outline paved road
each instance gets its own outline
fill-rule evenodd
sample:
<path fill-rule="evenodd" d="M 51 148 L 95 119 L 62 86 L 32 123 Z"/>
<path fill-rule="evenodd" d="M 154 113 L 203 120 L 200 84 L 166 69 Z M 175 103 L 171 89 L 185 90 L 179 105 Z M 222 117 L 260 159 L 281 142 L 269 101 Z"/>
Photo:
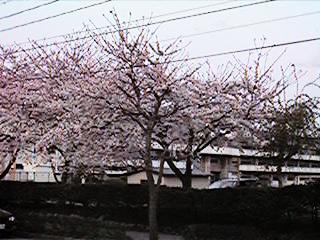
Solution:
<path fill-rule="evenodd" d="M 0 238 L 1 240 L 5 239 L 6 240 L 37 240 L 41 239 L 46 240 L 44 239 L 49 240 L 49 239 L 53 240 L 51 239 L 67 240 L 85 240 L 83 239 L 71 238 L 67 237 L 69 238 L 63 238 L 61 239 L 61 237 L 57 238 L 47 237 L 49 236 L 45 237 L 42 234 L 41 236 L 37 236 L 28 238 L 10 238 L 12 237 L 6 238 Z"/>
<path fill-rule="evenodd" d="M 0 238 L 0 240 L 6 239 L 9 240 L 27 240 L 46 239 L 57 239 L 61 240 L 61 237 L 57 238 L 53 236 L 44 235 L 38 234 L 40 235 L 34 234 L 30 234 L 30 236 L 22 237 L 18 237 L 19 235 L 14 236 L 10 236 L 7 238 Z M 149 239 L 149 235 L 147 232 L 127 231 L 126 232 L 126 236 L 133 240 L 147 240 Z M 184 240 L 184 238 L 180 236 L 175 235 L 163 234 L 159 234 L 159 240 Z M 62 238 L 65 240 L 78 240 L 75 238 L 70 238 Z"/>
<path fill-rule="evenodd" d="M 56 236 L 40 234 L 28 234 L 25 233 L 21 234 L 10 235 L 7 237 L 0 237 L 0 240 L 4 240 L 2 239 L 9 240 L 37 240 L 41 239 L 46 240 L 84 240 L 82 239 L 75 238 L 69 237 L 61 238 L 61 236 Z"/>
<path fill-rule="evenodd" d="M 148 240 L 149 238 L 149 234 L 145 232 L 127 231 L 126 232 L 126 236 L 130 237 L 133 240 Z M 159 240 L 184 240 L 183 237 L 174 235 L 163 234 L 159 234 Z"/>

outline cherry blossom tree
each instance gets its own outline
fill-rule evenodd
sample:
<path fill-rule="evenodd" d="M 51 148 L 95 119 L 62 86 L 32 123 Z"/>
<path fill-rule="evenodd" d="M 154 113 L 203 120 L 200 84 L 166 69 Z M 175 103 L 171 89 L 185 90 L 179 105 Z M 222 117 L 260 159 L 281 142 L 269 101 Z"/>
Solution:
<path fill-rule="evenodd" d="M 243 148 L 243 144 L 252 146 L 255 139 L 255 126 L 258 122 L 269 114 L 266 106 L 270 104 L 285 88 L 282 83 L 282 80 L 273 80 L 271 67 L 260 67 L 261 57 L 260 53 L 253 65 L 246 64 L 242 64 L 238 61 L 236 65 L 230 65 L 224 68 L 221 74 L 219 75 L 209 71 L 206 76 L 199 76 L 186 84 L 187 88 L 183 91 L 186 96 L 181 104 L 186 107 L 173 116 L 169 120 L 158 127 L 155 140 L 164 150 L 170 152 L 166 155 L 172 156 L 165 160 L 181 181 L 184 189 L 190 189 L 192 185 L 192 166 L 197 165 L 197 160 L 200 160 L 202 150 L 209 146 L 217 147 L 231 144 L 239 148 Z M 185 161 L 185 169 L 180 169 L 174 164 L 180 161 Z M 241 143 L 244 139 L 245 134 L 252 138 L 247 137 L 246 141 Z"/>
<path fill-rule="evenodd" d="M 65 171 L 64 175 L 69 176 L 71 169 L 76 170 L 77 166 L 86 165 L 88 172 L 98 165 L 102 165 L 106 160 L 108 149 L 105 144 L 109 138 L 109 133 L 108 129 L 110 124 L 109 118 L 113 113 L 105 106 L 109 103 L 107 89 L 109 78 L 101 78 L 101 76 L 108 76 L 108 64 L 102 65 L 99 61 L 96 51 L 91 42 L 75 41 L 68 42 L 65 46 L 54 46 L 50 49 L 40 46 L 36 43 L 33 44 L 35 51 L 26 53 L 31 63 L 35 65 L 41 76 L 38 77 L 42 82 L 45 87 L 41 95 L 44 98 L 42 102 L 46 105 L 42 107 L 43 111 L 54 115 L 53 120 L 53 124 L 49 125 L 50 121 L 45 121 L 45 130 L 42 134 L 42 138 L 37 142 L 36 147 L 39 151 L 45 149 L 50 152 L 54 150 L 60 152 L 64 160 L 63 166 Z"/>
<path fill-rule="evenodd" d="M 105 106 L 106 97 L 105 88 L 106 82 L 99 79 L 98 73 L 108 70 L 99 69 L 96 53 L 88 42 L 74 41 L 74 45 L 69 43 L 64 46 L 54 46 L 50 48 L 43 47 L 36 43 L 32 43 L 33 51 L 23 51 L 16 55 L 13 50 L 7 53 L 3 50 L 1 57 L 1 87 L 0 91 L 1 97 L 1 145 L 5 151 L 5 143 L 15 146 L 17 150 L 11 147 L 10 152 L 15 153 L 22 147 L 29 145 L 35 146 L 37 154 L 49 153 L 53 151 L 59 151 L 67 166 L 71 164 L 76 165 L 83 161 L 90 165 L 94 158 L 96 162 L 100 159 L 105 158 L 104 144 L 108 115 Z M 92 139 L 96 136 L 92 144 L 86 144 L 87 139 Z M 9 171 L 10 167 L 8 164 L 3 176 Z M 100 140 L 97 136 L 98 132 L 93 130 L 98 128 Z M 13 157 L 9 165 L 14 163 L 15 157 Z"/>
<path fill-rule="evenodd" d="M 2 48 L 0 50 L 0 140 L 1 162 L 4 167 L 0 175 L 0 179 L 3 179 L 10 170 L 16 160 L 21 147 L 29 142 L 28 135 L 32 123 L 27 120 L 30 113 L 27 108 L 28 103 L 27 100 L 29 94 L 25 87 L 29 85 L 25 81 L 27 74 L 32 71 L 26 63 L 26 59 L 22 57 L 12 55 L 13 50 Z M 26 98 L 22 97 L 24 94 Z"/>
<path fill-rule="evenodd" d="M 139 29 L 136 34 L 124 29 L 115 14 L 115 31 L 110 40 L 101 35 L 93 35 L 95 42 L 105 51 L 109 58 L 115 73 L 110 87 L 112 96 L 112 104 L 119 115 L 117 129 L 125 129 L 127 126 L 127 134 L 134 133 L 136 139 L 130 138 L 125 149 L 122 149 L 122 155 L 132 159 L 128 151 L 137 149 L 135 159 L 143 160 L 148 182 L 149 196 L 149 217 L 150 239 L 158 239 L 157 220 L 157 209 L 159 189 L 161 182 L 164 161 L 162 160 L 160 166 L 160 173 L 158 179 L 154 179 L 152 160 L 151 156 L 153 139 L 155 135 L 155 131 L 161 122 L 165 122 L 172 116 L 183 109 L 185 106 L 179 103 L 184 102 L 179 99 L 186 96 L 180 92 L 187 80 L 194 74 L 195 70 L 184 67 L 184 62 L 173 63 L 175 59 L 180 57 L 182 54 L 175 42 L 164 47 L 160 46 L 159 42 L 153 40 L 154 33 L 147 29 Z"/>

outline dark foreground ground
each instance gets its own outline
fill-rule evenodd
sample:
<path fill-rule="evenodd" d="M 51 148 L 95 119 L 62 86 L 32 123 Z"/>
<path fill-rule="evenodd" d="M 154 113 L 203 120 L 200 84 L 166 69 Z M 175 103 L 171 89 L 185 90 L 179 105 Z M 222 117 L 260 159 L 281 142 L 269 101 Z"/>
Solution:
<path fill-rule="evenodd" d="M 320 240 L 320 184 L 310 186 L 294 186 L 281 189 L 259 188 L 223 189 L 214 191 L 210 190 L 196 190 L 184 191 L 180 189 L 162 188 L 159 197 L 159 224 L 162 240 L 305 240 Z M 130 186 L 123 184 L 110 184 L 74 185 L 5 182 L 0 182 L 0 208 L 10 211 L 17 217 L 17 227 L 10 239 L 111 239 L 116 240 L 145 239 L 148 229 L 147 225 L 148 213 L 147 209 L 148 195 L 146 186 Z"/>
<path fill-rule="evenodd" d="M 137 239 L 142 240 L 147 235 L 139 233 L 148 231 L 147 225 L 142 224 L 114 222 L 104 218 L 102 213 L 100 217 L 81 216 L 77 210 L 77 214 L 71 214 L 69 210 L 67 214 L 57 213 L 53 213 L 52 210 L 35 208 L 36 210 L 15 205 L 7 205 L 5 208 L 15 213 L 17 220 L 17 228 L 11 235 L 4 237 L 11 239 L 80 239 L 89 239 L 124 240 Z M 287 225 L 270 227 L 233 224 L 222 225 L 216 224 L 200 224 L 184 225 L 172 227 L 168 226 L 160 226 L 160 230 L 163 235 L 161 239 L 171 240 L 179 240 L 183 239 L 188 240 L 320 240 L 320 230 L 317 226 L 303 223 L 299 224 L 295 223 L 294 225 Z"/>

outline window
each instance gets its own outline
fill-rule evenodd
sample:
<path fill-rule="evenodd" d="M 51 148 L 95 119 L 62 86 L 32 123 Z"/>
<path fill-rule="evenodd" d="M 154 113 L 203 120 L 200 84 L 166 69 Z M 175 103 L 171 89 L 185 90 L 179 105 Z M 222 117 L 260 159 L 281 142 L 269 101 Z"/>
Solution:
<path fill-rule="evenodd" d="M 289 175 L 288 178 L 289 181 L 294 181 L 295 180 L 295 176 L 291 175 Z"/>
<path fill-rule="evenodd" d="M 220 163 L 219 159 L 213 158 L 211 158 L 210 162 L 213 164 L 219 164 Z"/>
<path fill-rule="evenodd" d="M 320 162 L 312 162 L 311 165 L 311 167 L 319 168 L 320 166 Z"/>
<path fill-rule="evenodd" d="M 294 167 L 298 166 L 298 162 L 296 161 L 288 161 L 287 164 L 288 167 Z"/>
<path fill-rule="evenodd" d="M 141 181 L 140 179 L 140 184 L 143 185 L 149 184 L 148 183 L 148 181 L 143 179 Z"/>
<path fill-rule="evenodd" d="M 310 162 L 302 161 L 300 163 L 300 167 L 310 167 Z"/>
<path fill-rule="evenodd" d="M 233 159 L 232 162 L 232 164 L 238 164 L 239 160 L 238 162 L 238 159 Z"/>
<path fill-rule="evenodd" d="M 246 164 L 250 165 L 255 164 L 255 161 L 251 159 L 241 159 L 241 162 L 239 163 L 243 164 L 248 165 Z"/>
<path fill-rule="evenodd" d="M 159 154 L 161 154 L 161 152 L 152 151 L 151 154 L 151 159 L 154 160 L 159 160 Z"/>
<path fill-rule="evenodd" d="M 211 172 L 211 183 L 215 181 L 221 180 L 220 179 L 220 173 L 215 173 Z"/>
<path fill-rule="evenodd" d="M 23 170 L 24 168 L 23 164 L 19 163 L 16 164 L 16 169 L 19 170 Z"/>
<path fill-rule="evenodd" d="M 272 165 L 271 161 L 270 161 L 267 159 L 259 159 L 258 161 L 258 165 L 268 165 L 268 166 Z"/>

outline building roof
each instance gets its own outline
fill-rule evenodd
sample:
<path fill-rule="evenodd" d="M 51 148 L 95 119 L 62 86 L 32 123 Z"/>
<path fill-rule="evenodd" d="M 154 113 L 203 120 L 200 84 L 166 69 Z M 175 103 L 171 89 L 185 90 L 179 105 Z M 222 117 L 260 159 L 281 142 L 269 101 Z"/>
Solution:
<path fill-rule="evenodd" d="M 261 152 L 257 150 L 247 149 L 241 149 L 230 147 L 213 147 L 209 146 L 207 147 L 201 151 L 201 154 L 215 155 L 220 156 L 226 156 L 247 157 L 266 157 L 268 153 L 264 152 Z M 297 155 L 292 156 L 292 159 L 301 160 L 320 161 L 320 156 L 318 155 L 297 154 Z"/>

